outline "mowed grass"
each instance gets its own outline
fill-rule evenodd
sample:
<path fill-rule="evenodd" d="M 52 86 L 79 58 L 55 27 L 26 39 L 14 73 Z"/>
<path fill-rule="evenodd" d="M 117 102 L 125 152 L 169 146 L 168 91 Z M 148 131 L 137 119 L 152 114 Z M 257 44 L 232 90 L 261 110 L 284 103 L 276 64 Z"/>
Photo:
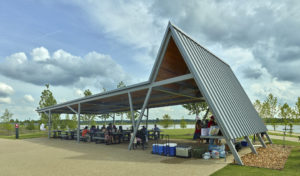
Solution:
<path fill-rule="evenodd" d="M 195 129 L 162 129 L 163 133 L 162 131 L 161 134 L 168 135 L 169 135 L 170 139 L 191 139 L 192 141 L 194 132 Z"/>
<path fill-rule="evenodd" d="M 19 139 L 22 139 L 35 138 L 47 137 L 48 136 L 47 132 L 35 132 L 33 133 L 19 134 Z M 16 139 L 15 135 L 7 136 L 0 135 L 0 138 L 11 139 Z"/>

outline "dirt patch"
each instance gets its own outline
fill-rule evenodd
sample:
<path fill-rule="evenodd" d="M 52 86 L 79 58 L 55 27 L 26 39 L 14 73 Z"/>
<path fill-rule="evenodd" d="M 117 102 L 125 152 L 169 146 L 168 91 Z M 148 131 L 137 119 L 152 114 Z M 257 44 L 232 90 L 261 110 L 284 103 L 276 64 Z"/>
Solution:
<path fill-rule="evenodd" d="M 272 144 L 271 145 L 267 145 L 267 148 L 259 147 L 261 148 L 256 149 L 258 153 L 258 155 L 250 153 L 249 153 L 245 155 L 241 158 L 244 164 L 244 165 L 249 166 L 264 168 L 274 169 L 279 170 L 283 169 L 289 155 L 291 151 L 291 147 L 284 147 L 280 145 L 276 145 Z"/>

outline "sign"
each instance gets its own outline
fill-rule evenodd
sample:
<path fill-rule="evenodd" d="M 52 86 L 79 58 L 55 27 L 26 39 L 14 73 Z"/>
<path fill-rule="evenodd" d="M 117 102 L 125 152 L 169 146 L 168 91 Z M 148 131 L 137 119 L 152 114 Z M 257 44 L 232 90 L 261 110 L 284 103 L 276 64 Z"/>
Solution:
<path fill-rule="evenodd" d="M 19 128 L 19 124 L 15 124 L 15 128 Z"/>

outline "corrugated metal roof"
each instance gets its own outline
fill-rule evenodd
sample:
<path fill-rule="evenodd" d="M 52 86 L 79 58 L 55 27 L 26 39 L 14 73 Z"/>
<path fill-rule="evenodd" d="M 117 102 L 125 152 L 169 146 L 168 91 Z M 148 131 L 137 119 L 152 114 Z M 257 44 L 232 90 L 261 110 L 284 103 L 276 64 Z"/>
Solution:
<path fill-rule="evenodd" d="M 267 131 L 267 129 L 262 120 L 258 115 L 251 102 L 241 85 L 228 64 L 223 61 L 196 42 L 178 28 L 171 24 L 169 24 L 172 36 L 174 39 L 194 78 L 200 90 L 213 112 L 217 122 L 221 128 L 223 133 L 227 138 L 232 139 L 262 132 Z"/>

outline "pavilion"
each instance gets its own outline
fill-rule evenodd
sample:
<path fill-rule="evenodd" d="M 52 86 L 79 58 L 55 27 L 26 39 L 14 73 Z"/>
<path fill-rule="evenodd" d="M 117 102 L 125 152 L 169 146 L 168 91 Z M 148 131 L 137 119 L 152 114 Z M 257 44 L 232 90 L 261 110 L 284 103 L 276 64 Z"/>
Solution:
<path fill-rule="evenodd" d="M 234 146 L 233 140 L 241 137 L 246 139 L 253 153 L 257 153 L 249 138 L 250 135 L 257 135 L 263 147 L 267 147 L 259 134 L 268 130 L 256 111 L 247 95 L 228 64 L 203 47 L 177 27 L 169 22 L 168 26 L 166 30 L 156 59 L 149 80 L 141 83 L 81 98 L 36 110 L 39 113 L 44 113 L 48 115 L 50 125 L 51 123 L 51 114 L 55 113 L 62 114 L 78 114 L 77 140 L 79 143 L 80 123 L 80 114 L 104 114 L 130 111 L 133 117 L 133 111 L 140 110 L 138 118 L 136 122 L 132 119 L 134 130 L 134 134 L 131 138 L 128 148 L 130 150 L 135 136 L 146 109 L 160 107 L 206 101 L 218 124 L 225 140 L 238 164 L 244 165 Z M 48 133 L 49 137 L 51 136 L 51 124 Z M 272 142 L 267 133 L 267 137 L 270 143 Z"/>

